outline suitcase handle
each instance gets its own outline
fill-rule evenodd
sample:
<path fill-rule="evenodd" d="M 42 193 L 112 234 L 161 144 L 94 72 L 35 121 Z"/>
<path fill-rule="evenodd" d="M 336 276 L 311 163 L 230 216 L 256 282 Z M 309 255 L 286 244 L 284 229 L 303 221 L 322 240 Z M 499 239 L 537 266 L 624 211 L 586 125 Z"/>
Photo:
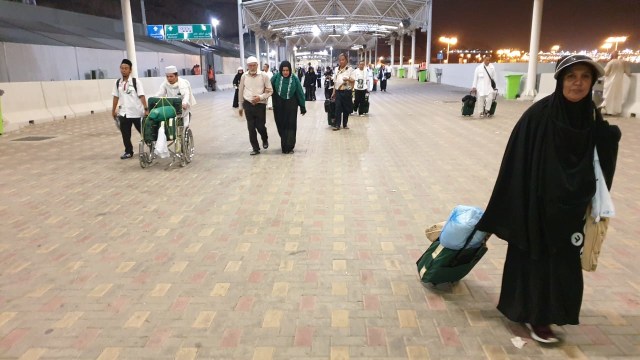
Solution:
<path fill-rule="evenodd" d="M 450 266 L 456 266 L 457 264 L 458 258 L 463 251 L 468 247 L 474 236 L 478 230 L 475 226 L 473 230 L 467 237 L 463 246 L 456 254 L 450 263 Z M 485 246 L 488 236 L 487 236 L 480 247 L 477 249 L 481 249 L 484 245 Z"/>

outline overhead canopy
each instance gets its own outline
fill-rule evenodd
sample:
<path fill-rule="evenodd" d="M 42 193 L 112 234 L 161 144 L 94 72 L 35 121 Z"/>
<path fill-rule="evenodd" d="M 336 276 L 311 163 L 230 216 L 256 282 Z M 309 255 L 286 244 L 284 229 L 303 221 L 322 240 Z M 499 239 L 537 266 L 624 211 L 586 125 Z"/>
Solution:
<path fill-rule="evenodd" d="M 375 44 L 375 39 L 392 37 L 425 26 L 427 18 L 427 1 L 423 0 L 331 0 L 327 1 L 313 0 L 254 0 L 242 2 L 244 24 L 251 30 L 273 42 L 285 39 L 289 43 L 305 50 L 321 50 L 330 46 L 336 49 L 369 48 Z"/>

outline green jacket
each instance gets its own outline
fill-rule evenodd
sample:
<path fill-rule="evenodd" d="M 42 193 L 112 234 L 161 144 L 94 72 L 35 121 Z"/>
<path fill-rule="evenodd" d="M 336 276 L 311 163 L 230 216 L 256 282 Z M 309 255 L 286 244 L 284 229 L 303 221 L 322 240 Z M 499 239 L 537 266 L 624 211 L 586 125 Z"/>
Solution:
<path fill-rule="evenodd" d="M 300 107 L 302 113 L 306 113 L 305 98 L 301 83 L 297 77 L 292 74 L 287 78 L 282 77 L 282 76 L 279 72 L 272 77 L 271 81 L 274 92 L 274 94 L 278 93 L 277 94 L 284 99 L 289 99 L 295 96 Z"/>

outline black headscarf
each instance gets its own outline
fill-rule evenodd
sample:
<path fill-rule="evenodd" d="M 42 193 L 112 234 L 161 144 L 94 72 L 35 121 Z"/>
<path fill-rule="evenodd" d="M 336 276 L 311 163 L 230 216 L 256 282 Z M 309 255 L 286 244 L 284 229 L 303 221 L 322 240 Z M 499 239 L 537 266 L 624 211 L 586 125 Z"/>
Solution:
<path fill-rule="evenodd" d="M 289 61 L 284 60 L 284 61 L 281 62 L 279 66 L 279 73 L 282 74 L 282 71 L 284 67 L 288 67 L 289 68 L 289 72 L 290 76 L 292 75 L 293 71 L 291 64 Z"/>
<path fill-rule="evenodd" d="M 537 259 L 554 252 L 560 246 L 565 245 L 577 221 L 582 219 L 595 192 L 595 178 L 593 164 L 594 148 L 598 143 L 598 153 L 608 186 L 612 181 L 620 133 L 618 128 L 605 122 L 591 100 L 591 92 L 583 99 L 574 103 L 565 98 L 562 91 L 563 79 L 573 66 L 568 66 L 559 73 L 554 93 L 540 100 L 526 111 L 516 125 L 510 137 L 492 195 L 484 215 L 478 225 L 479 229 L 496 235 L 530 254 L 531 258 Z M 595 75 L 591 88 L 597 79 Z"/>

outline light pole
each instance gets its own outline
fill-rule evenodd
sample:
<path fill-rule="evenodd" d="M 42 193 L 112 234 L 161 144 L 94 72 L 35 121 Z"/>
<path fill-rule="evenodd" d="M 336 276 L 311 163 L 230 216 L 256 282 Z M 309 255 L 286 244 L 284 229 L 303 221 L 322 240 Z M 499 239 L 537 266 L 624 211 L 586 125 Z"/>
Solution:
<path fill-rule="evenodd" d="M 618 43 L 623 43 L 626 41 L 627 37 L 625 36 L 620 36 L 618 37 L 610 37 L 605 40 L 606 43 L 614 43 L 615 45 L 615 49 L 613 50 L 617 51 L 618 49 Z"/>
<path fill-rule="evenodd" d="M 218 37 L 217 32 L 217 27 L 219 24 L 219 20 L 215 18 L 212 18 L 211 23 L 214 29 L 215 44 L 217 45 L 217 41 Z"/>
<path fill-rule="evenodd" d="M 449 55 L 450 47 L 451 45 L 455 45 L 457 42 L 457 38 L 455 37 L 451 37 L 451 38 L 443 36 L 442 35 L 439 39 L 440 42 L 448 44 L 447 45 L 447 57 L 446 62 L 449 63 Z"/>

